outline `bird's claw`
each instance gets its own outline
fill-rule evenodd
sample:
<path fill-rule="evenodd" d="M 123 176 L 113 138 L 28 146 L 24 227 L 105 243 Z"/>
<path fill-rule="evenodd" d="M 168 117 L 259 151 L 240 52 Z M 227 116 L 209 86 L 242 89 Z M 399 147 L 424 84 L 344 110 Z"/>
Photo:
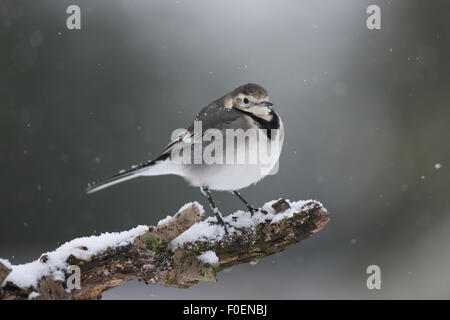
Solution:
<path fill-rule="evenodd" d="M 217 224 L 222 226 L 224 229 L 226 235 L 228 236 L 229 234 L 229 228 L 235 228 L 233 229 L 237 230 L 241 232 L 243 232 L 246 230 L 243 228 L 241 228 L 231 224 L 232 223 L 226 222 L 222 219 L 217 219 L 217 222 L 216 222 L 212 224 Z"/>
<path fill-rule="evenodd" d="M 252 217 L 254 214 L 254 213 L 259 212 L 264 213 L 262 214 L 267 215 L 268 213 L 267 211 L 261 208 L 250 207 L 248 208 L 251 213 Z"/>
<path fill-rule="evenodd" d="M 227 225 L 231 225 L 230 224 L 225 222 L 220 214 L 216 212 L 215 217 L 216 215 L 217 223 L 217 224 L 221 225 L 224 229 L 226 235 L 228 236 L 228 230 Z"/>

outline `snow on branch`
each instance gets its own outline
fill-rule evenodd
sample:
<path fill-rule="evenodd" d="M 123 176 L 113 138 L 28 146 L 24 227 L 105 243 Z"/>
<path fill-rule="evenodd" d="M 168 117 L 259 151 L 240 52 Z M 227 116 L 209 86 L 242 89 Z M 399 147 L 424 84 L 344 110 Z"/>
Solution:
<path fill-rule="evenodd" d="M 224 218 L 228 229 L 228 235 L 221 225 L 217 224 L 215 217 L 206 217 L 202 206 L 196 202 L 184 205 L 177 214 L 160 221 L 156 226 L 139 226 L 131 230 L 118 233 L 106 233 L 96 236 L 78 238 L 64 244 L 54 251 L 43 254 L 37 261 L 20 265 L 12 265 L 8 260 L 0 259 L 0 299 L 99 299 L 104 291 L 119 286 L 135 277 L 148 283 L 160 284 L 172 287 L 187 288 L 201 281 L 216 281 L 216 274 L 221 271 L 234 265 L 244 263 L 255 263 L 262 258 L 284 250 L 287 246 L 305 239 L 322 229 L 329 220 L 327 211 L 321 203 L 313 200 L 292 202 L 288 200 L 282 199 L 266 203 L 263 207 L 267 214 L 259 212 L 251 216 L 250 212 L 238 211 Z M 72 273 L 75 267 L 79 270 L 79 286 L 73 286 L 74 277 Z"/>

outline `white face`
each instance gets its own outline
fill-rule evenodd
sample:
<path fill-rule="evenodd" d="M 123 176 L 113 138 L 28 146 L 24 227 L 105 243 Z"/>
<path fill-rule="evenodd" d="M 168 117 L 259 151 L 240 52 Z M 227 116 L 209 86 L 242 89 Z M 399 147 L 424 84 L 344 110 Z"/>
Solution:
<path fill-rule="evenodd" d="M 241 93 L 235 97 L 233 107 L 252 114 L 258 117 L 268 121 L 272 120 L 272 114 L 271 116 L 272 109 L 270 108 L 271 104 L 268 103 L 269 97 L 266 95 L 257 97 Z"/>

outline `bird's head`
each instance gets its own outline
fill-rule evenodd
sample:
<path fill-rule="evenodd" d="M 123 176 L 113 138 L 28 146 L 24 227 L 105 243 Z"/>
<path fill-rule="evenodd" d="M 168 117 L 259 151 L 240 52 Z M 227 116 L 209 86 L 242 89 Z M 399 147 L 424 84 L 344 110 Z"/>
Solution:
<path fill-rule="evenodd" d="M 267 92 L 264 88 L 257 84 L 250 83 L 238 87 L 234 90 L 228 95 L 227 103 L 230 108 L 234 108 L 253 115 L 262 119 L 269 121 L 272 119 L 273 110 L 272 108 L 273 104 L 269 102 L 269 96 Z"/>

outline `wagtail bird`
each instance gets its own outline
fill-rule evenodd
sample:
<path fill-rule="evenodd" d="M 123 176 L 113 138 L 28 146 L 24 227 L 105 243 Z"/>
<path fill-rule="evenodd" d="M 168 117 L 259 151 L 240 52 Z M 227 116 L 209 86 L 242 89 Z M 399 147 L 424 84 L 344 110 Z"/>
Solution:
<path fill-rule="evenodd" d="M 274 169 L 279 159 L 284 138 L 283 124 L 280 117 L 275 111 L 266 90 L 259 85 L 250 83 L 238 87 L 222 97 L 209 104 L 200 111 L 191 125 L 173 139 L 156 159 L 134 166 L 128 170 L 124 170 L 113 176 L 104 180 L 90 184 L 86 189 L 87 193 L 92 193 L 121 182 L 142 176 L 150 176 L 172 174 L 183 176 L 192 186 L 199 187 L 206 197 L 220 224 L 225 225 L 222 216 L 211 196 L 211 190 L 226 191 L 231 191 L 244 203 L 252 215 L 258 209 L 250 205 L 237 191 L 256 183 Z M 268 148 L 270 155 L 264 159 L 255 159 L 255 155 L 260 155 L 262 146 Z M 206 154 L 214 160 L 206 159 Z M 243 140 L 238 136 L 244 134 Z"/>

